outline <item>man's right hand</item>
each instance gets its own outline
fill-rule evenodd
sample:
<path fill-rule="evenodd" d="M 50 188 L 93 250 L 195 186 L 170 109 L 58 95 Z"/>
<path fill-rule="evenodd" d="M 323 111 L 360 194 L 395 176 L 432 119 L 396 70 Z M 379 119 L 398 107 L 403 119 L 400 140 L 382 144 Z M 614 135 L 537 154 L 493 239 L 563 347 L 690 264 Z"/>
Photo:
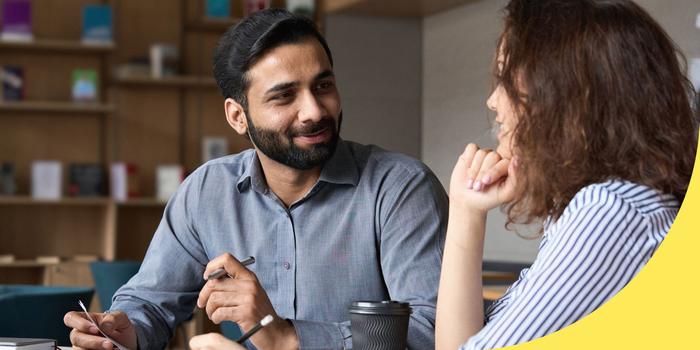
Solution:
<path fill-rule="evenodd" d="M 73 347 L 78 347 L 84 349 L 113 349 L 114 345 L 102 335 L 96 327 L 87 318 L 83 312 L 72 311 L 67 313 L 64 317 L 64 321 L 65 325 L 72 329 L 70 337 Z M 99 326 L 102 331 L 114 340 L 125 346 L 129 349 L 137 349 L 137 341 L 136 330 L 124 312 L 117 311 L 109 313 L 90 313 L 91 316 Z"/>

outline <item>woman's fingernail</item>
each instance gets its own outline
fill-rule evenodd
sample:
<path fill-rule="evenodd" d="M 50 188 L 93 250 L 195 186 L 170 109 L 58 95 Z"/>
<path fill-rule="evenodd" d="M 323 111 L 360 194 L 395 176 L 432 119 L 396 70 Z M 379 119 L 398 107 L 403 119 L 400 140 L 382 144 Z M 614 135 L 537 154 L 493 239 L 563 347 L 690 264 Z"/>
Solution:
<path fill-rule="evenodd" d="M 108 322 L 103 324 L 102 323 L 102 328 L 106 331 L 111 331 L 113 327 L 113 324 Z"/>
<path fill-rule="evenodd" d="M 482 183 L 480 181 L 476 181 L 474 184 L 473 189 L 477 191 L 480 191 L 482 187 Z"/>
<path fill-rule="evenodd" d="M 482 178 L 482 183 L 485 184 L 489 184 L 491 181 L 491 176 L 489 175 L 487 175 Z"/>
<path fill-rule="evenodd" d="M 108 341 L 104 341 L 102 344 L 103 348 L 108 349 L 112 349 L 113 347 L 112 343 Z"/>
<path fill-rule="evenodd" d="M 473 180 L 471 179 L 470 178 L 467 182 L 467 187 L 468 189 L 472 189 L 473 184 Z"/>
<path fill-rule="evenodd" d="M 91 326 L 89 330 L 90 332 L 90 333 L 94 334 L 98 334 L 99 332 L 98 328 L 93 326 L 92 327 Z"/>

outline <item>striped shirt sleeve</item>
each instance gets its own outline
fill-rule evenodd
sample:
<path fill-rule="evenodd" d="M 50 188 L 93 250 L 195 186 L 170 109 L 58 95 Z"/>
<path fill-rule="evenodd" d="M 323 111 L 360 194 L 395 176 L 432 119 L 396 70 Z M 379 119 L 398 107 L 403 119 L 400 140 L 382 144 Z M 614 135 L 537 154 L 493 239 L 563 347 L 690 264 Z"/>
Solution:
<path fill-rule="evenodd" d="M 525 342 L 556 331 L 578 320 L 596 309 L 626 285 L 651 256 L 658 244 L 656 240 L 648 239 L 650 221 L 625 200 L 603 186 L 590 186 L 578 193 L 558 220 L 546 229 L 538 256 L 530 269 L 510 288 L 505 296 L 487 313 L 485 327 L 470 339 L 461 349 L 491 349 Z"/>

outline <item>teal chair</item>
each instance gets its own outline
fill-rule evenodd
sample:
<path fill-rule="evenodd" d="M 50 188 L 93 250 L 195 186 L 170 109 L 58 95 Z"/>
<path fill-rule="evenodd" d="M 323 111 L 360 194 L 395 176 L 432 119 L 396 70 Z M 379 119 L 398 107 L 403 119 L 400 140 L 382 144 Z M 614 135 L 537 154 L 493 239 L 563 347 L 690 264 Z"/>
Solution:
<path fill-rule="evenodd" d="M 239 339 L 242 335 L 242 333 L 239 327 L 236 323 L 228 321 L 225 321 L 220 324 L 220 329 L 222 334 L 229 339 L 234 340 Z"/>
<path fill-rule="evenodd" d="M 113 296 L 118 289 L 127 282 L 131 277 L 137 273 L 140 267 L 140 263 L 135 261 L 113 261 L 109 262 L 101 261 L 97 261 L 90 264 L 92 274 L 101 308 L 104 311 L 109 310 L 111 306 Z"/>
<path fill-rule="evenodd" d="M 55 339 L 59 345 L 70 345 L 70 329 L 64 325 L 63 318 L 66 312 L 81 310 L 77 300 L 82 300 L 88 308 L 94 292 L 93 288 L 73 287 L 53 287 L 29 285 L 0 285 L 0 337 L 44 338 Z"/>

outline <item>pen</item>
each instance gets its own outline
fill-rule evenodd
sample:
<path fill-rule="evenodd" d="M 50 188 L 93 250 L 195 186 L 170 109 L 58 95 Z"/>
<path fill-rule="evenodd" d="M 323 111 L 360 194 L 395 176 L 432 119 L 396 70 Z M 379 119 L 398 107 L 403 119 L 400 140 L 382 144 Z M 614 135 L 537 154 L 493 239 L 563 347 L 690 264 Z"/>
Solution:
<path fill-rule="evenodd" d="M 236 341 L 237 343 L 242 344 L 257 332 L 265 326 L 269 324 L 273 321 L 273 317 L 270 315 L 266 315 L 263 319 L 247 332 L 238 339 Z"/>
<path fill-rule="evenodd" d="M 207 276 L 206 280 L 208 281 L 220 278 L 224 276 L 227 276 L 227 273 L 223 268 L 219 268 Z M 255 262 L 255 258 L 251 256 L 240 262 L 243 266 L 247 266 L 254 263 Z"/>

